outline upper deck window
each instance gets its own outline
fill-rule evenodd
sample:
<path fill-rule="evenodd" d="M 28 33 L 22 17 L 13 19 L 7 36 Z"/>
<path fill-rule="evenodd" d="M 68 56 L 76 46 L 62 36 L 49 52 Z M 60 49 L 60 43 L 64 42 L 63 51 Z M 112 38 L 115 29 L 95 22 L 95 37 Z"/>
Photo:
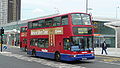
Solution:
<path fill-rule="evenodd" d="M 46 20 L 39 20 L 38 26 L 40 27 L 38 28 L 44 27 L 45 21 Z"/>
<path fill-rule="evenodd" d="M 45 27 L 51 27 L 53 22 L 52 18 L 48 19 L 46 19 L 45 22 L 46 26 L 45 24 Z"/>
<path fill-rule="evenodd" d="M 22 29 L 21 27 L 21 32 L 27 32 L 27 27 L 23 27 Z"/>
<path fill-rule="evenodd" d="M 78 14 L 71 14 L 72 18 L 72 24 L 75 25 L 91 25 L 90 18 L 90 16 L 86 14 L 80 14 L 76 13 Z"/>
<path fill-rule="evenodd" d="M 38 28 L 38 21 L 36 21 L 32 22 L 33 26 L 32 24 L 33 28 Z"/>
<path fill-rule="evenodd" d="M 32 27 L 32 22 L 28 22 L 28 28 L 31 29 Z"/>
<path fill-rule="evenodd" d="M 61 17 L 57 17 L 53 18 L 54 21 L 53 26 L 60 26 L 61 24 Z"/>
<path fill-rule="evenodd" d="M 29 29 L 36 28 L 50 27 L 56 26 L 67 25 L 68 25 L 68 15 L 63 15 L 65 16 L 62 16 L 50 18 L 43 19 L 34 21 L 28 23 L 28 27 Z"/>
<path fill-rule="evenodd" d="M 68 16 L 66 15 L 67 16 L 62 16 L 62 25 L 68 25 Z"/>

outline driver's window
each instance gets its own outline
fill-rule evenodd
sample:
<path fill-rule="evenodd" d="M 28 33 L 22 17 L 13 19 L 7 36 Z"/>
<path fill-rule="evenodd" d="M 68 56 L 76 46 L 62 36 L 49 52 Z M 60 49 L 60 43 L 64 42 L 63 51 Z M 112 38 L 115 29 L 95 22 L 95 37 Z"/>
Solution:
<path fill-rule="evenodd" d="M 66 50 L 70 50 L 70 39 L 68 38 L 64 38 L 63 43 L 64 41 L 64 49 Z"/>

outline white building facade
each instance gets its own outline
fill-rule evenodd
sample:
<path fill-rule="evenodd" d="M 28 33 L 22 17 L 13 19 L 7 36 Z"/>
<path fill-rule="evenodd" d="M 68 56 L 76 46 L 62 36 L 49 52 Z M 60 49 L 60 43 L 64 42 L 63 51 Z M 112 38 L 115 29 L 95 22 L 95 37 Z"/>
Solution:
<path fill-rule="evenodd" d="M 7 22 L 7 15 L 8 11 L 7 13 L 8 7 L 7 9 L 8 5 L 8 0 L 0 0 L 0 25 L 8 23 Z"/>
<path fill-rule="evenodd" d="M 19 21 L 21 16 L 21 0 L 0 0 L 0 25 L 4 25 L 12 22 Z"/>

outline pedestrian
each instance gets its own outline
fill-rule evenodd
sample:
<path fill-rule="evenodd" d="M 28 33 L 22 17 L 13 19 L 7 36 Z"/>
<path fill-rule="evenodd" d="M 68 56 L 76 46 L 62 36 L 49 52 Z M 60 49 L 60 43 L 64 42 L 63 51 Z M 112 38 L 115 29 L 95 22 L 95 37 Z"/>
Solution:
<path fill-rule="evenodd" d="M 15 46 L 17 46 L 17 41 L 15 41 Z"/>
<path fill-rule="evenodd" d="M 106 48 L 107 50 L 107 46 L 105 41 L 105 39 L 101 45 L 102 49 L 101 55 L 102 53 L 103 55 L 103 50 L 107 56 L 107 53 L 108 55 Z"/>

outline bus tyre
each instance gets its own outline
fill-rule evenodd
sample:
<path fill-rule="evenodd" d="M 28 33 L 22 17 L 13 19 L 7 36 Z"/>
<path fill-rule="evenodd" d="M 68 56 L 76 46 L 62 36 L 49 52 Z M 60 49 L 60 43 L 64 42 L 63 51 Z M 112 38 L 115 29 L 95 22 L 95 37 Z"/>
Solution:
<path fill-rule="evenodd" d="M 60 61 L 60 53 L 55 53 L 55 59 L 56 61 Z"/>
<path fill-rule="evenodd" d="M 36 52 L 33 48 L 32 52 L 32 56 L 36 56 Z"/>

